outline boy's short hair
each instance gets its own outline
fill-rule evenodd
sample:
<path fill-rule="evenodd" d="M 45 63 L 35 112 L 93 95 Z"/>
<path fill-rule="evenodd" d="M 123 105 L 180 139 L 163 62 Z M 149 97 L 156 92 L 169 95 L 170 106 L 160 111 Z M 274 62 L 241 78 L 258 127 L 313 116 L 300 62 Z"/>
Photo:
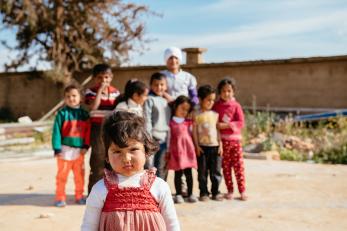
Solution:
<path fill-rule="evenodd" d="M 81 90 L 79 86 L 75 84 L 71 84 L 69 85 L 64 88 L 63 95 L 64 93 L 64 95 L 74 89 L 76 89 L 79 93 L 81 96 Z"/>
<path fill-rule="evenodd" d="M 154 80 L 161 80 L 165 79 L 166 81 L 166 77 L 163 73 L 157 72 L 155 73 L 153 73 L 150 79 L 150 85 L 152 84 Z"/>
<path fill-rule="evenodd" d="M 211 85 L 202 85 L 204 86 L 200 86 L 198 90 L 198 97 L 202 100 L 204 99 L 209 95 L 217 92 L 216 91 Z"/>
<path fill-rule="evenodd" d="M 108 155 L 108 150 L 112 143 L 116 144 L 118 147 L 123 148 L 128 146 L 128 140 L 133 139 L 143 144 L 145 149 L 146 156 L 150 156 L 159 150 L 159 145 L 148 133 L 145 126 L 145 119 L 133 113 L 124 111 L 117 111 L 105 119 L 103 126 L 102 134 L 103 142 L 105 149 L 105 154 L 106 160 Z M 106 168 L 110 168 L 109 164 L 106 163 Z"/>
<path fill-rule="evenodd" d="M 93 77 L 96 77 L 98 74 L 108 72 L 106 71 L 111 70 L 111 67 L 107 64 L 98 64 L 94 66 L 92 72 Z"/>

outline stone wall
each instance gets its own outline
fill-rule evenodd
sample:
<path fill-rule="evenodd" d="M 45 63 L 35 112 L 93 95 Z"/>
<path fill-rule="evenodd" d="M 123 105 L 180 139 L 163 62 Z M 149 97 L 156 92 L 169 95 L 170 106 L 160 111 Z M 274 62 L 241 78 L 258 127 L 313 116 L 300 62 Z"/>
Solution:
<path fill-rule="evenodd" d="M 302 109 L 308 108 L 312 111 L 316 110 L 347 108 L 347 56 L 334 56 L 332 57 L 320 57 L 277 60 L 236 62 L 182 65 L 183 69 L 190 72 L 196 76 L 199 84 L 211 84 L 215 86 L 225 76 L 233 76 L 237 82 L 237 98 L 243 106 L 250 106 L 255 102 L 258 107 Z M 0 108 L 9 108 L 16 118 L 27 114 L 33 119 L 38 119 L 56 105 L 62 97 L 62 86 L 44 78 L 40 72 L 25 72 L 23 73 L 0 73 Z M 113 84 L 122 91 L 126 81 L 131 78 L 137 78 L 147 82 L 153 72 L 164 69 L 164 66 L 142 66 L 137 67 L 113 68 L 114 76 Z M 76 78 L 81 82 L 89 73 L 85 73 Z"/>

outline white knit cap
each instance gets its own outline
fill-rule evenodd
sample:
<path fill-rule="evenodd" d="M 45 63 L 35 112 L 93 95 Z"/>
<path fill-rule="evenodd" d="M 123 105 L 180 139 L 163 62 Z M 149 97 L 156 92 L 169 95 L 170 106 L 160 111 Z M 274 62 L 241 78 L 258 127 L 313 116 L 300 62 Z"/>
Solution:
<path fill-rule="evenodd" d="M 172 56 L 176 57 L 179 61 L 181 64 L 182 60 L 182 53 L 181 49 L 180 49 L 176 47 L 171 47 L 167 48 L 164 52 L 164 59 L 165 63 L 166 63 L 168 59 Z"/>

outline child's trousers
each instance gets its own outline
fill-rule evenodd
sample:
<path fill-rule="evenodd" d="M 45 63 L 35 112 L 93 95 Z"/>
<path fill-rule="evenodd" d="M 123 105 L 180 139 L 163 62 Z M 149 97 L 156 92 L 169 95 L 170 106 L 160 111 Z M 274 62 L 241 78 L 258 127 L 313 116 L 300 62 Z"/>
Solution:
<path fill-rule="evenodd" d="M 186 180 L 188 191 L 188 196 L 192 195 L 193 187 L 193 181 L 192 172 L 192 168 L 187 168 L 183 170 L 179 170 L 175 171 L 174 180 L 175 187 L 176 191 L 176 195 L 182 195 L 182 177 L 184 173 Z"/>
<path fill-rule="evenodd" d="M 236 140 L 230 141 L 222 140 L 223 146 L 223 151 L 222 166 L 224 178 L 227 189 L 229 193 L 233 193 L 232 170 L 233 168 L 234 170 L 237 182 L 239 192 L 242 193 L 245 191 L 245 184 L 244 163 L 241 142 Z"/>
<path fill-rule="evenodd" d="M 211 192 L 213 196 L 214 196 L 220 193 L 219 190 L 219 186 L 222 178 L 221 171 L 221 158 L 218 153 L 218 151 L 219 147 L 199 146 L 201 147 L 203 151 L 197 159 L 198 161 L 198 177 L 200 193 L 200 196 L 207 196 L 209 195 L 208 186 L 207 188 L 208 182 L 208 175 L 209 175 L 211 182 Z"/>
<path fill-rule="evenodd" d="M 57 161 L 58 170 L 56 178 L 56 195 L 55 200 L 58 201 L 66 201 L 66 197 L 65 188 L 67 180 L 70 170 L 72 170 L 74 175 L 75 191 L 75 199 L 78 200 L 82 198 L 83 197 L 84 185 L 84 175 L 85 171 L 84 164 L 84 155 L 81 154 L 77 159 L 73 160 L 65 160 L 58 157 L 57 158 L 56 157 Z"/>
<path fill-rule="evenodd" d="M 91 154 L 89 164 L 90 162 L 90 172 L 88 186 L 88 194 L 91 192 L 92 188 L 96 182 L 103 178 L 104 174 L 105 162 L 105 150 L 104 145 L 101 139 L 101 129 L 102 129 L 100 124 L 92 123 L 91 128 Z"/>

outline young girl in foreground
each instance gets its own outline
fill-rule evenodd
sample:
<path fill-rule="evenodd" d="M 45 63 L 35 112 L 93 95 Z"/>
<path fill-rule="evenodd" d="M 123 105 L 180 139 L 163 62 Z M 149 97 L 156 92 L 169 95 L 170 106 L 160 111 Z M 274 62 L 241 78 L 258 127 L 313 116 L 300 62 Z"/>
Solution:
<path fill-rule="evenodd" d="M 219 121 L 218 126 L 220 130 L 221 137 L 223 148 L 222 168 L 224 177 L 228 192 L 224 197 L 230 201 L 233 197 L 232 169 L 234 169 L 239 192 L 241 195 L 241 200 L 246 200 L 247 198 L 245 191 L 245 184 L 244 165 L 241 142 L 241 130 L 244 125 L 244 117 L 242 109 L 239 103 L 234 99 L 235 87 L 235 80 L 231 78 L 224 78 L 218 85 L 218 91 L 220 98 L 213 107 L 213 110 L 219 114 Z"/>
<path fill-rule="evenodd" d="M 161 179 L 156 177 L 155 170 L 144 170 L 144 165 L 147 157 L 158 150 L 158 146 L 147 133 L 144 124 L 144 119 L 132 113 L 119 111 L 107 118 L 103 126 L 103 140 L 106 152 L 106 166 L 104 178 L 96 183 L 89 195 L 81 229 L 82 231 L 93 230 L 103 230 L 107 231 L 124 230 L 130 231 L 165 230 L 180 230 L 179 225 L 170 190 L 168 184 Z"/>

